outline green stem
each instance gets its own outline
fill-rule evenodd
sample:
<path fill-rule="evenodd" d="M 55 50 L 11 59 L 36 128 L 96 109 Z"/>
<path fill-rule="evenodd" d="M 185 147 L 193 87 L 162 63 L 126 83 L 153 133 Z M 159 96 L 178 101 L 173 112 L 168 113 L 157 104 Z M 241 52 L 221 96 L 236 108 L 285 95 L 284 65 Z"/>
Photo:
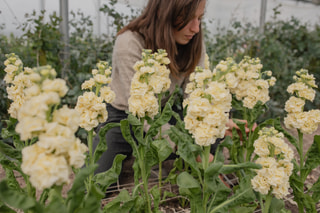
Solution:
<path fill-rule="evenodd" d="M 93 156 L 93 129 L 89 131 L 88 132 L 87 140 L 89 152 L 89 162 L 91 166 L 94 162 L 92 161 L 94 161 Z"/>
<path fill-rule="evenodd" d="M 143 182 L 143 186 L 144 190 L 145 198 L 147 202 L 147 208 L 148 208 L 147 212 L 152 213 L 151 207 L 151 203 L 148 191 L 148 178 L 146 173 L 146 169 L 144 155 L 144 149 L 140 149 L 141 152 L 139 152 L 138 145 L 135 143 L 133 143 L 133 148 L 135 151 L 137 155 L 136 157 L 138 161 L 139 166 L 140 166 L 142 182 Z M 143 126 L 144 124 L 144 118 L 141 118 L 140 121 Z M 141 138 L 143 138 L 143 128 L 141 128 L 141 130 L 140 135 L 141 133 Z"/>
<path fill-rule="evenodd" d="M 28 139 L 26 140 L 25 141 L 25 147 L 29 146 L 30 144 L 30 140 Z"/>
<path fill-rule="evenodd" d="M 304 162 L 303 149 L 303 133 L 301 133 L 298 129 L 299 144 L 299 149 L 300 165 L 300 170 L 299 168 L 300 172 L 300 177 L 302 173 L 301 174 Z"/>
<path fill-rule="evenodd" d="M 158 179 L 159 195 L 161 198 L 161 194 L 162 180 L 162 163 L 160 160 L 159 165 L 159 172 Z"/>
<path fill-rule="evenodd" d="M 144 160 L 140 157 L 143 156 L 143 153 L 139 153 L 141 154 L 137 157 L 140 159 L 138 159 L 141 171 L 141 175 L 143 183 L 145 196 L 147 202 L 148 212 L 150 213 L 152 212 L 151 208 L 151 204 L 149 195 L 148 190 L 148 182 L 147 178 L 145 165 Z"/>
<path fill-rule="evenodd" d="M 265 202 L 264 206 L 262 206 L 262 213 L 268 213 L 270 208 L 271 203 L 273 196 L 271 192 L 272 191 L 270 191 L 267 196 Z"/>
<path fill-rule="evenodd" d="M 298 142 L 299 150 L 298 150 L 300 161 L 300 167 L 299 169 L 300 173 L 300 177 L 301 183 L 304 183 L 305 181 L 303 177 L 302 176 L 302 172 L 304 164 L 304 160 L 303 147 L 303 132 L 302 134 L 298 128 Z M 303 213 L 304 211 L 304 206 L 302 202 L 298 202 L 298 205 L 299 213 Z M 304 184 L 302 184 L 300 189 L 298 190 L 302 192 L 304 191 Z"/>
<path fill-rule="evenodd" d="M 89 131 L 88 130 L 87 143 L 88 143 L 89 155 L 88 163 L 86 164 L 92 165 L 94 164 L 93 153 L 93 129 Z M 87 191 L 89 192 L 91 188 L 93 176 L 93 174 L 90 174 L 88 178 L 88 181 L 86 185 L 87 185 Z"/>
<path fill-rule="evenodd" d="M 35 191 L 32 185 L 31 184 L 30 180 L 29 182 L 29 178 L 28 175 L 25 179 L 27 188 L 27 192 L 29 196 L 35 198 Z"/>
<path fill-rule="evenodd" d="M 205 146 L 204 148 L 202 163 L 204 172 L 206 171 L 209 165 L 210 148 L 210 144 L 209 146 Z M 207 184 L 203 179 L 203 204 L 202 202 L 203 206 L 203 212 L 206 212 L 208 200 L 209 198 L 209 194 L 207 192 Z"/>
<path fill-rule="evenodd" d="M 162 163 L 159 159 L 159 169 L 158 180 L 159 194 L 161 198 L 161 194 L 162 178 Z M 162 112 L 161 100 L 162 98 L 162 94 L 161 92 L 158 96 L 159 113 L 160 115 Z M 159 130 L 159 137 L 158 137 L 160 141 L 162 138 L 162 128 L 160 125 Z"/>
<path fill-rule="evenodd" d="M 102 85 L 101 84 L 97 84 L 96 86 L 95 95 L 98 96 L 99 96 L 99 92 Z"/>
<path fill-rule="evenodd" d="M 252 146 L 252 134 L 253 136 L 251 129 L 250 129 L 247 142 L 246 153 L 246 162 L 249 162 L 252 154 L 252 152 L 250 152 L 248 148 Z M 251 128 L 253 127 L 248 127 Z"/>
<path fill-rule="evenodd" d="M 158 96 L 158 100 L 159 110 L 159 114 L 161 114 L 162 109 L 162 105 L 161 101 L 162 97 L 162 93 L 161 92 Z"/>
<path fill-rule="evenodd" d="M 259 199 L 260 207 L 263 211 L 264 207 L 264 203 L 262 198 L 262 194 L 259 193 Z"/>

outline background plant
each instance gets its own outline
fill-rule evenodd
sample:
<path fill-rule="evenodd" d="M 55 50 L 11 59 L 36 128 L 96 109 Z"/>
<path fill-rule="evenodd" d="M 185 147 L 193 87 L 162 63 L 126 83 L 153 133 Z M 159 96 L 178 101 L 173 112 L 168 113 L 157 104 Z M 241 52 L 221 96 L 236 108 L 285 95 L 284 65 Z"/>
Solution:
<path fill-rule="evenodd" d="M 264 66 L 262 70 L 272 70 L 279 83 L 270 90 L 271 101 L 268 103 L 269 109 L 264 118 L 283 115 L 284 97 L 289 97 L 282 89 L 289 85 L 292 81 L 291 77 L 294 71 L 304 67 L 317 78 L 319 78 L 320 60 L 320 29 L 319 25 L 311 26 L 293 17 L 289 20 L 285 21 L 278 20 L 279 10 L 280 6 L 274 9 L 274 18 L 270 21 L 266 23 L 263 33 L 259 32 L 258 28 L 251 23 L 234 20 L 229 29 L 220 28 L 214 36 L 206 27 L 206 42 L 207 52 L 210 58 L 211 66 L 215 66 L 221 60 L 232 57 L 238 62 L 245 55 L 252 57 L 259 57 Z M 101 12 L 109 15 L 113 20 L 113 33 L 110 35 L 103 35 L 96 37 L 93 33 L 92 22 L 92 18 L 84 15 L 81 11 L 71 12 L 70 27 L 70 63 L 67 80 L 70 88 L 65 101 L 69 104 L 74 105 L 77 97 L 80 93 L 79 85 L 85 80 L 89 78 L 88 74 L 98 60 L 104 60 L 110 62 L 115 33 L 117 28 L 118 30 L 131 19 L 135 17 L 138 11 L 130 7 L 131 15 L 126 15 L 117 11 L 116 6 L 118 1 L 114 0 L 101 6 Z M 37 14 L 33 13 L 28 15 L 28 19 L 20 28 L 28 26 L 25 30 L 23 36 L 7 36 L 1 35 L 0 46 L 0 60 L 5 61 L 5 54 L 13 52 L 19 55 L 24 62 L 25 66 L 32 67 L 37 63 L 35 50 L 46 53 L 46 59 L 47 63 L 55 66 L 58 74 L 61 72 L 57 54 L 64 44 L 60 44 L 60 36 L 57 29 L 59 20 L 56 14 L 51 14 L 50 22 L 43 19 L 44 13 Z M 9 104 L 8 99 L 1 99 L 0 102 L 1 111 L 0 116 L 6 118 L 5 110 Z M 306 107 L 309 109 L 314 108 L 319 108 L 318 98 L 312 103 L 308 103 Z M 2 83 L 1 92 L 2 97 L 7 97 Z M 57 40 L 49 41 L 50 36 Z M 3 64 L 0 64 L 0 70 L 4 69 Z M 0 73 L 0 77 L 3 77 L 3 73 Z M 53 35 L 44 35 L 50 33 Z M 317 88 L 317 96 L 319 92 Z"/>
<path fill-rule="evenodd" d="M 278 116 L 283 117 L 284 101 L 288 98 L 288 94 L 284 90 L 292 81 L 291 76 L 293 76 L 295 71 L 303 67 L 316 77 L 319 78 L 319 74 L 320 66 L 319 62 L 320 56 L 319 46 L 320 34 L 320 29 L 319 25 L 311 26 L 307 23 L 303 23 L 294 17 L 286 21 L 278 20 L 279 11 L 280 5 L 274 9 L 274 15 L 272 20 L 266 23 L 263 33 L 260 32 L 258 27 L 256 27 L 250 23 L 240 22 L 238 19 L 233 21 L 230 29 L 218 29 L 218 33 L 214 35 L 207 35 L 206 43 L 208 55 L 213 66 L 228 57 L 233 57 L 238 63 L 245 55 L 253 58 L 258 57 L 263 65 L 263 71 L 271 70 L 276 78 L 279 82 L 270 91 L 271 100 L 268 104 L 270 110 L 264 115 L 264 119 Z M 319 108 L 319 100 L 316 100 L 312 103 L 307 104 L 307 109 L 315 108 Z M 317 95 L 319 95 L 319 91 L 317 88 Z"/>

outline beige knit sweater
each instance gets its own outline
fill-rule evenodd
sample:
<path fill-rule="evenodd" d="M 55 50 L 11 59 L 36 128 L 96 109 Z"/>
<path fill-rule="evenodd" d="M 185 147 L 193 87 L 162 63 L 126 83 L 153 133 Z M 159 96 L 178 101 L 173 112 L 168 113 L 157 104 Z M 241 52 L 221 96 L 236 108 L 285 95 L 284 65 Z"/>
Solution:
<path fill-rule="evenodd" d="M 134 64 L 142 58 L 141 55 L 142 51 L 144 48 L 144 41 L 142 37 L 136 32 L 126 31 L 118 36 L 115 43 L 113 51 L 112 60 L 112 75 L 111 73 L 112 81 L 110 84 L 111 89 L 115 92 L 116 97 L 112 105 L 114 107 L 120 110 L 128 111 L 128 100 L 130 96 L 130 92 L 131 80 L 135 74 L 135 70 L 133 68 Z M 169 90 L 170 94 L 175 90 L 176 84 L 184 89 L 189 79 L 181 73 L 179 78 L 175 78 L 170 75 L 171 85 Z M 204 47 L 202 55 L 199 66 L 204 66 L 205 51 Z M 161 103 L 164 105 L 166 101 L 164 98 Z"/>

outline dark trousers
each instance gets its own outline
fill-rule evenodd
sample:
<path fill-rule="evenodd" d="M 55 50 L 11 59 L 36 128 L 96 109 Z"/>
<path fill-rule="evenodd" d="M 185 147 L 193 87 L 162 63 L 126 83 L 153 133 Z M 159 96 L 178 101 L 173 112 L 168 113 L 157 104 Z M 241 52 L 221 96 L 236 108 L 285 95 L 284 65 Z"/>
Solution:
<path fill-rule="evenodd" d="M 120 127 L 115 127 L 107 131 L 106 135 L 107 149 L 102 155 L 98 161 L 99 166 L 95 172 L 98 173 L 103 172 L 108 170 L 112 167 L 113 161 L 117 154 L 123 154 L 129 157 L 132 153 L 132 148 L 130 144 L 124 139 L 121 132 Z M 97 131 L 104 125 L 108 123 L 119 123 L 123 119 L 127 119 L 127 114 L 123 111 L 117 109 L 113 107 L 109 104 L 107 104 L 108 118 L 106 122 L 98 126 Z M 99 142 L 99 138 L 98 133 L 93 140 L 93 149 L 95 150 Z M 219 139 L 216 143 L 211 146 L 211 153 L 214 154 L 220 140 Z M 182 120 L 182 110 L 179 110 L 175 107 L 171 108 L 176 112 L 180 114 Z M 176 121 L 173 117 L 169 122 L 170 124 L 174 125 Z M 176 157 L 175 152 L 171 154 L 168 159 L 172 159 Z"/>
<path fill-rule="evenodd" d="M 132 154 L 132 148 L 130 144 L 123 138 L 120 127 L 116 127 L 109 129 L 106 134 L 106 136 L 107 150 L 105 151 L 97 162 L 99 166 L 95 172 L 98 173 L 103 172 L 108 170 L 112 167 L 113 161 L 117 154 L 123 154 L 128 156 Z M 127 114 L 123 111 L 117 109 L 113 107 L 109 104 L 107 104 L 108 118 L 106 122 L 98 126 L 97 130 L 98 132 L 100 128 L 108 123 L 120 123 L 120 121 L 127 118 Z M 93 142 L 93 149 L 95 150 L 99 142 L 99 138 L 98 134 L 94 137 Z"/>

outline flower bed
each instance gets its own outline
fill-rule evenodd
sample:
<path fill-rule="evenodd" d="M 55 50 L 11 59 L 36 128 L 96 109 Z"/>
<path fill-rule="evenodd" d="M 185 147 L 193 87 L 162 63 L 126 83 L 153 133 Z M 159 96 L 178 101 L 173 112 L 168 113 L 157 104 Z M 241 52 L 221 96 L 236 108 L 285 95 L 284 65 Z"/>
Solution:
<path fill-rule="evenodd" d="M 182 102 L 186 114 L 183 121 L 172 108 L 179 87 L 170 95 L 164 108 L 160 107 L 161 100 L 170 86 L 169 71 L 166 66 L 170 62 L 164 49 L 154 53 L 145 49 L 140 60 L 132 67 L 137 71 L 131 83 L 128 118 L 118 123 L 110 123 L 101 128 L 99 134 L 100 141 L 96 149 L 92 148 L 93 129 L 107 119 L 106 103 L 114 101 L 114 92 L 109 88 L 111 69 L 106 62 L 99 62 L 96 69 L 92 70 L 92 78 L 82 83 L 83 95 L 79 96 L 75 110 L 62 104 L 61 100 L 68 90 L 64 81 L 56 78 L 56 71 L 50 66 L 39 67 L 32 69 L 24 67 L 22 61 L 14 54 L 7 55 L 5 80 L 7 85 L 8 96 L 12 101 L 9 111 L 11 117 L 2 136 L 13 139 L 13 147 L 1 142 L 0 150 L 1 164 L 7 176 L 0 184 L 0 209 L 8 211 L 12 208 L 32 212 L 88 212 L 159 212 L 169 200 L 178 199 L 181 206 L 189 208 L 191 212 L 224 212 L 247 211 L 276 212 L 280 210 L 286 211 L 286 197 L 292 193 L 293 199 L 297 204 L 299 212 L 316 212 L 320 197 L 319 178 L 313 183 L 307 183 L 307 179 L 320 164 L 318 152 L 320 145 L 320 135 L 315 135 L 308 150 L 304 150 L 304 136 L 315 132 L 320 122 L 320 110 L 316 109 L 308 111 L 303 110 L 305 102 L 315 100 L 315 78 L 304 69 L 299 70 L 293 78 L 295 82 L 286 89 L 292 97 L 286 102 L 284 123 L 287 129 L 297 130 L 296 137 L 288 132 L 276 117 L 257 124 L 257 120 L 267 109 L 266 103 L 270 99 L 268 91 L 276 82 L 271 71 L 262 71 L 260 60 L 246 57 L 237 64 L 231 57 L 221 62 L 211 71 L 208 60 L 204 68 L 198 67 L 190 76 L 190 81 L 186 88 L 186 93 L 190 95 Z M 120 127 L 123 136 L 132 147 L 134 159 L 132 166 L 133 184 L 131 188 L 122 187 L 118 194 L 101 208 L 101 202 L 113 183 L 117 182 L 125 155 L 117 155 L 111 168 L 107 171 L 95 174 L 96 162 L 107 148 L 105 142 L 105 134 L 112 127 Z M 175 146 L 177 157 L 168 175 L 163 177 L 163 163 L 173 151 L 172 142 Z M 80 142 L 75 133 L 79 126 L 88 132 L 87 145 Z M 226 135 L 216 151 L 214 158 L 210 158 L 210 146 Z M 173 117 L 178 121 L 166 131 L 162 131 L 162 126 L 169 121 Z M 158 167 L 157 182 L 151 184 L 154 166 Z M 23 178 L 26 187 L 20 186 L 16 176 L 17 171 Z M 69 183 L 71 174 L 75 174 L 70 187 L 64 194 L 64 186 Z M 227 185 L 231 178 L 237 180 L 234 186 Z M 237 112 L 235 116 L 229 113 L 232 107 Z M 171 190 L 173 186 L 178 188 L 176 192 Z M 147 122 L 149 128 L 143 128 Z M 285 137 L 292 146 L 285 142 Z M 294 150 L 297 154 L 294 159 Z M 233 122 L 229 121 L 231 115 Z"/>

